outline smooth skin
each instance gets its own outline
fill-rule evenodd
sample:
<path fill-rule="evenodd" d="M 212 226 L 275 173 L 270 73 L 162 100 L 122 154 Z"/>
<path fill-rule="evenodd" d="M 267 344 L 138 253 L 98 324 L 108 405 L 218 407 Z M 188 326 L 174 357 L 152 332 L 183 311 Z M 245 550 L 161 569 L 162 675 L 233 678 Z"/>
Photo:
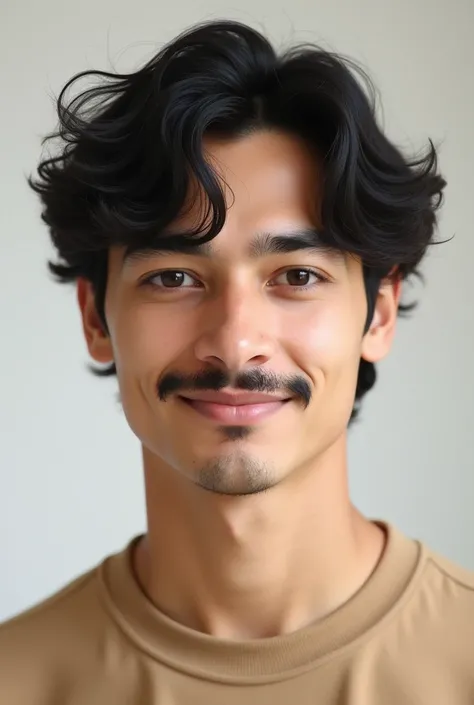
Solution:
<path fill-rule="evenodd" d="M 370 328 L 364 335 L 367 310 L 361 263 L 355 257 L 325 250 L 268 253 L 262 245 L 273 235 L 287 235 L 320 225 L 322 177 L 320 162 L 301 139 L 273 130 L 230 140 L 206 140 L 207 157 L 222 175 L 228 207 L 226 223 L 206 254 L 161 253 L 125 260 L 122 247 L 110 250 L 106 307 L 108 334 L 101 328 L 90 283 L 78 281 L 78 296 L 89 353 L 95 361 L 116 363 L 122 404 L 129 424 L 143 446 L 148 532 L 138 543 L 133 561 L 138 581 L 155 605 L 173 619 L 193 629 L 226 639 L 255 639 L 292 632 L 334 611 L 358 591 L 376 567 L 385 546 L 384 530 L 362 516 L 350 502 L 347 472 L 347 427 L 353 405 L 360 358 L 377 363 L 389 353 L 395 330 L 401 283 L 394 276 L 382 282 Z M 289 375 L 306 380 L 312 395 L 306 409 L 296 398 L 276 405 L 275 410 L 246 424 L 243 434 L 232 437 L 221 423 L 184 402 L 177 393 L 161 402 L 156 387 L 169 372 L 188 374 L 211 368 L 226 371 L 234 381 L 239 373 L 259 368 L 285 378 Z M 192 228 L 201 214 L 202 200 L 189 198 L 191 206 L 173 226 L 177 233 Z"/>

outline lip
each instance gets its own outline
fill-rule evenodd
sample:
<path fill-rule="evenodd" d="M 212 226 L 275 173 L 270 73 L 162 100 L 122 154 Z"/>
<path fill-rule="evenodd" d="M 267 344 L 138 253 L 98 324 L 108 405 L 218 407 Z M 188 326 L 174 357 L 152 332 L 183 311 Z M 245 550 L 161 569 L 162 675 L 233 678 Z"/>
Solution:
<path fill-rule="evenodd" d="M 262 393 L 246 392 L 214 391 L 202 391 L 181 395 L 181 397 L 187 401 L 198 401 L 214 403 L 221 405 L 237 406 L 272 403 L 284 401 L 288 400 L 288 396 L 274 395 Z"/>
<path fill-rule="evenodd" d="M 223 392 L 201 392 L 198 398 L 181 396 L 181 400 L 201 415 L 211 420 L 227 425 L 249 425 L 268 418 L 278 412 L 290 399 L 268 395 L 247 393 L 243 394 L 231 394 Z"/>

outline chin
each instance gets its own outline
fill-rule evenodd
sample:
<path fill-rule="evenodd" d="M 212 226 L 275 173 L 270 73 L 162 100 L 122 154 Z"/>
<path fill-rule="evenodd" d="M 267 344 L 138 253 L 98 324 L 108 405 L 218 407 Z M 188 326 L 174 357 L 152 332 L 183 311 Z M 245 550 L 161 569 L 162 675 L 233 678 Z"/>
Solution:
<path fill-rule="evenodd" d="M 273 464 L 241 449 L 235 449 L 235 452 L 226 452 L 208 459 L 207 461 L 201 458 L 200 465 L 193 467 L 190 472 L 185 473 L 194 483 L 203 489 L 221 495 L 243 496 L 261 493 L 267 491 L 278 484 L 279 479 Z"/>

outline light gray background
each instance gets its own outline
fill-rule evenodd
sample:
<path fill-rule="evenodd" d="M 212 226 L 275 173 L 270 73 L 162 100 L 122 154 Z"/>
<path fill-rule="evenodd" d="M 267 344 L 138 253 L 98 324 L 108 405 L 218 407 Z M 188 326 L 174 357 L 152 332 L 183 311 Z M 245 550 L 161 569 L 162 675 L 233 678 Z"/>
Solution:
<path fill-rule="evenodd" d="M 369 516 L 386 518 L 454 560 L 474 569 L 473 459 L 474 326 L 472 273 L 474 262 L 473 204 L 474 120 L 474 3 L 470 0 L 291 0 L 241 0 L 237 3 L 145 0 L 42 0 L 3 0 L 0 16 L 1 144 L 0 274 L 1 370 L 0 411 L 0 621 L 37 601 L 124 544 L 144 527 L 144 506 L 138 442 L 128 428 L 116 400 L 114 380 L 96 380 L 85 369 L 87 359 L 73 289 L 53 284 L 46 273 L 46 258 L 51 255 L 47 234 L 39 219 L 39 205 L 24 178 L 34 167 L 40 154 L 40 137 L 55 126 L 52 98 L 73 73 L 88 68 L 134 69 L 180 30 L 197 21 L 219 17 L 239 19 L 263 29 L 279 43 L 312 40 L 356 58 L 367 67 L 381 92 L 388 135 L 404 147 L 420 149 L 429 137 L 441 143 L 440 164 L 449 183 L 439 237 L 455 239 L 434 249 L 424 268 L 428 284 L 414 291 L 422 303 L 410 321 L 401 321 L 392 355 L 380 368 L 379 382 L 365 402 L 361 423 L 351 433 L 351 482 L 355 501 Z"/>

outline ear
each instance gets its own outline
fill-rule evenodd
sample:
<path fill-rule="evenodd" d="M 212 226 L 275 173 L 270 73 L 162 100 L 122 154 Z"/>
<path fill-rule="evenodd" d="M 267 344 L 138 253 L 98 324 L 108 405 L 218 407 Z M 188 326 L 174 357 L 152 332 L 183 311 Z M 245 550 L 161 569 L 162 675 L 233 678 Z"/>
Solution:
<path fill-rule="evenodd" d="M 113 362 L 113 351 L 109 335 L 104 329 L 96 308 L 93 288 L 91 282 L 81 278 L 77 281 L 77 297 L 82 319 L 84 334 L 89 352 L 92 358 L 97 362 L 104 364 Z"/>
<path fill-rule="evenodd" d="M 390 273 L 386 279 L 382 280 L 377 297 L 374 313 L 369 329 L 364 336 L 362 343 L 361 357 L 368 362 L 377 362 L 383 359 L 388 353 L 391 347 L 396 327 L 397 316 L 401 293 L 401 278 L 396 272 Z"/>

